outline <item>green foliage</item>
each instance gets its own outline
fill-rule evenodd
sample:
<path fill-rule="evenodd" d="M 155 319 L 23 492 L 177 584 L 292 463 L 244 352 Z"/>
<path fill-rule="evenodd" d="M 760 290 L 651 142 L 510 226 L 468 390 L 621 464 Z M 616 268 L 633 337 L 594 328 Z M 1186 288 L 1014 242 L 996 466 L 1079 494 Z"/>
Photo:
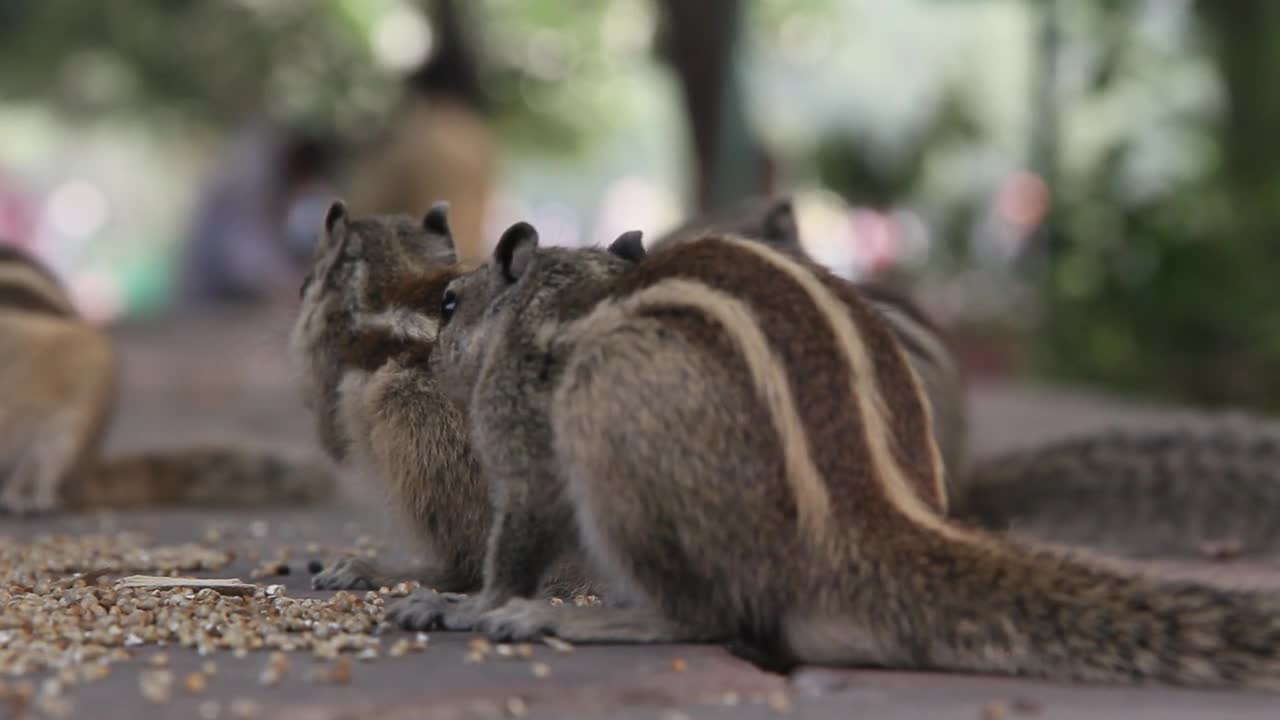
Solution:
<path fill-rule="evenodd" d="M 4 0 L 0 5 L 0 97 L 49 102 L 69 116 L 91 119 L 107 114 L 131 114 L 147 121 L 169 121 L 223 129 L 262 109 L 279 120 L 350 138 L 364 135 L 401 96 L 401 75 L 378 66 L 370 41 L 374 20 L 393 3 L 389 0 L 132 0 L 125 2 L 81 2 L 77 0 Z M 478 45 L 481 75 L 501 132 L 515 144 L 565 153 L 580 147 L 628 111 L 629 103 L 617 75 L 647 57 L 652 11 L 646 0 L 567 4 L 556 0 L 457 0 L 472 25 L 467 32 Z M 433 3 L 421 1 L 424 12 L 430 13 Z"/>
<path fill-rule="evenodd" d="M 1276 297 L 1278 260 L 1274 239 L 1280 227 L 1280 169 L 1273 168 L 1270 180 L 1244 179 L 1223 149 L 1234 140 L 1231 125 L 1219 116 L 1206 123 L 1195 114 L 1171 119 L 1184 143 L 1206 138 L 1216 151 L 1197 173 L 1157 192 L 1135 197 L 1127 171 L 1133 151 L 1144 135 L 1160 129 L 1149 127 L 1113 144 L 1100 163 L 1063 182 L 1055 215 L 1056 252 L 1042 286 L 1045 316 L 1037 342 L 1039 369 L 1055 376 L 1096 383 L 1115 389 L 1206 405 L 1236 405 L 1272 410 L 1280 408 L 1280 312 Z M 1108 70 L 1094 74 L 1091 93 L 1106 93 L 1130 67 L 1113 54 L 1135 52 L 1111 32 L 1101 66 Z M 1244 42 L 1241 38 L 1219 38 L 1229 42 Z M 1260 87 L 1251 93 L 1274 92 Z"/>
<path fill-rule="evenodd" d="M 1272 371 L 1280 361 L 1280 307 L 1275 302 L 1275 258 L 1264 237 L 1247 228 L 1260 218 L 1241 211 L 1222 190 L 1222 183 L 1207 179 L 1179 187 L 1156 199 L 1131 206 L 1119 206 L 1110 200 L 1122 193 L 1113 164 L 1095 174 L 1088 189 L 1077 193 L 1059 215 L 1069 241 L 1044 285 L 1047 315 L 1038 343 L 1040 367 L 1057 376 L 1099 383 L 1109 387 L 1207 405 L 1231 404 L 1280 409 L 1280 376 Z M 1272 216 L 1264 224 L 1280 228 L 1280 217 Z"/>
<path fill-rule="evenodd" d="M 6 96 L 50 101 L 73 116 L 93 117 L 105 113 L 135 113 L 149 118 L 173 117 L 214 127 L 242 119 L 246 111 L 263 106 L 285 120 L 333 128 L 358 121 L 349 105 L 333 102 L 333 97 L 367 97 L 371 88 L 385 87 L 388 81 L 372 71 L 368 44 L 332 3 L 293 1 L 265 3 L 182 0 L 132 0 L 126 3 L 84 3 L 73 0 L 6 0 L 0 21 L 0 47 L 4 47 L 0 71 L 0 87 Z"/>

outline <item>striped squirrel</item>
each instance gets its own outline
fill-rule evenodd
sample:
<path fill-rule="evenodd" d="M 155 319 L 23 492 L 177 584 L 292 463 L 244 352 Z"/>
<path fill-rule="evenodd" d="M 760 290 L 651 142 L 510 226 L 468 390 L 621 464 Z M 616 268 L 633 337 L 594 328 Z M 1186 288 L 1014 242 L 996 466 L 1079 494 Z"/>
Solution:
<path fill-rule="evenodd" d="M 1214 542 L 1229 541 L 1242 553 L 1263 551 L 1280 545 L 1280 523 L 1273 509 L 1280 505 L 1280 425 L 1238 413 L 1186 412 L 1171 426 L 1140 429 L 1105 428 L 1026 448 L 971 459 L 968 447 L 969 425 L 966 382 L 948 337 L 907 295 L 876 283 L 861 282 L 857 290 L 888 323 L 922 381 L 933 411 L 934 432 L 945 462 L 951 516 L 991 529 L 1022 532 L 1041 540 L 1092 547 L 1126 555 L 1197 555 Z M 749 198 L 722 211 L 694 217 L 651 244 L 652 249 L 691 239 L 711 230 L 747 237 L 811 260 L 804 248 L 790 198 Z"/>
<path fill-rule="evenodd" d="M 432 371 L 449 395 L 467 403 L 473 448 L 493 490 L 497 515 L 485 562 L 483 592 L 465 597 L 421 589 L 387 607 L 388 618 L 407 628 L 475 629 L 506 641 L 551 633 L 576 642 L 737 641 L 784 662 L 1005 673 L 1094 682 L 1142 682 L 1280 690 L 1280 600 L 1192 583 L 1164 583 L 957 524 L 944 516 L 943 462 L 930 431 L 929 405 L 892 331 L 851 286 L 810 261 L 729 235 L 710 235 L 654 251 L 634 266 L 600 249 L 539 248 L 535 228 L 519 222 L 502 234 L 489 264 L 452 280 L 445 289 Z M 540 575 L 575 536 L 622 602 L 587 609 L 535 600 Z"/>
<path fill-rule="evenodd" d="M 947 338 L 938 326 L 904 294 L 876 284 L 860 283 L 855 286 L 873 308 L 882 314 L 906 351 L 913 368 L 923 384 L 931 404 L 934 434 L 947 469 L 947 487 L 950 494 L 954 495 L 956 472 L 967 465 L 968 430 L 965 379 Z M 776 249 L 808 261 L 813 260 L 803 247 L 792 200 L 787 196 L 775 197 L 750 197 L 721 210 L 694 216 L 653 242 L 650 247 L 655 250 L 668 245 L 696 239 L 710 232 L 724 233 L 765 243 Z"/>
<path fill-rule="evenodd" d="M 320 462 L 270 449 L 213 445 L 100 457 L 103 435 L 114 414 L 118 362 L 108 335 L 80 317 L 66 289 L 53 272 L 37 259 L 9 244 L 0 245 L 0 512 L 27 514 L 65 510 L 76 511 L 178 505 L 207 507 L 318 500 L 330 495 L 335 485 L 333 474 Z"/>
<path fill-rule="evenodd" d="M 331 563 L 312 579 L 316 589 L 375 588 L 412 577 L 441 590 L 461 591 L 478 589 L 491 514 L 487 489 L 467 439 L 465 413 L 449 399 L 426 365 L 435 338 L 444 286 L 463 271 L 456 258 L 447 202 L 435 203 L 420 220 L 406 215 L 351 216 L 344 202 L 335 200 L 327 214 L 312 267 L 300 290 L 301 304 L 291 335 L 291 350 L 303 377 L 303 398 L 314 413 L 321 445 L 335 462 L 353 462 L 382 483 L 391 507 L 435 560 L 426 571 L 386 567 L 365 559 L 344 558 Z M 558 595 L 594 591 L 568 558 L 548 583 L 547 592 Z"/>
<path fill-rule="evenodd" d="M 312 580 L 319 589 L 377 588 L 412 576 L 446 591 L 478 590 L 489 523 L 488 497 L 467 444 L 463 414 L 443 400 L 425 360 L 433 347 L 443 285 L 458 275 L 447 203 L 439 203 L 422 220 L 385 216 L 349 219 L 345 206 L 334 208 L 309 278 L 328 277 L 325 283 L 306 282 L 292 344 L 307 380 L 305 394 L 316 413 L 321 441 L 333 459 L 348 459 L 347 445 L 354 445 L 358 462 L 383 482 L 391 505 L 441 566 L 424 573 L 405 568 L 386 568 L 358 557 L 339 559 Z M 1220 515 L 1202 508 L 1232 507 L 1231 523 L 1252 518 L 1246 538 L 1271 540 L 1278 530 L 1272 516 L 1240 499 L 1274 486 L 1265 466 L 1243 450 L 1227 454 L 1221 441 L 1197 442 L 1205 433 L 1179 436 L 1178 451 L 1153 452 L 1162 434 L 1101 434 L 981 460 L 975 469 L 965 468 L 966 415 L 964 382 L 943 333 L 907 297 L 865 284 L 859 290 L 888 321 L 924 383 L 933 411 L 934 427 L 947 469 L 947 487 L 954 514 L 996 530 L 1029 525 L 1033 536 L 1072 543 L 1153 547 L 1195 554 L 1201 550 L 1194 530 L 1221 524 Z M 656 248 L 717 226 L 802 253 L 789 201 L 753 202 L 723 217 L 695 219 L 653 244 Z M 1178 454 L 1202 452 L 1219 461 L 1198 468 L 1229 471 L 1236 484 L 1197 482 L 1187 473 L 1176 473 Z M 627 234 L 609 248 L 616 255 L 635 263 L 647 253 L 637 234 Z M 567 568 L 555 587 L 558 594 L 588 587 Z M 338 253 L 343 237 L 357 231 L 359 236 Z M 337 270 L 327 268 L 344 253 L 349 256 Z M 1180 510 L 1163 510 L 1181 497 Z M 955 468 L 969 470 L 960 483 Z M 1202 497 L 1214 501 L 1202 505 L 1190 501 Z M 1111 498 L 1104 508 L 1092 498 Z"/>

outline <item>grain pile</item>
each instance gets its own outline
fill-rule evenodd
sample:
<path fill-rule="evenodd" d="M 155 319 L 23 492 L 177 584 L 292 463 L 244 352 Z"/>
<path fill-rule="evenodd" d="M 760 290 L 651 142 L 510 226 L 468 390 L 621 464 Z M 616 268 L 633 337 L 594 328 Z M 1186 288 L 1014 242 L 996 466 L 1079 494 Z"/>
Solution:
<path fill-rule="evenodd" d="M 57 715 L 63 688 L 108 677 L 112 664 L 132 659 L 135 647 L 165 645 L 195 649 L 202 656 L 227 651 L 241 658 L 255 650 L 304 652 L 335 663 L 339 676 L 350 661 L 338 656 L 348 650 L 366 659 L 380 655 L 379 627 L 383 616 L 383 596 L 407 595 L 414 587 L 406 583 L 386 593 L 366 592 L 362 597 L 341 591 L 324 599 L 288 597 L 282 585 L 261 586 L 226 582 L 196 589 L 183 580 L 173 582 L 179 587 L 153 587 L 161 578 L 121 580 L 131 573 L 170 575 L 221 570 L 233 560 L 231 553 L 194 544 L 149 547 L 143 534 L 125 533 L 108 535 L 44 536 L 22 544 L 0 535 L 0 699 L 31 698 L 34 685 L 21 679 L 7 682 L 1 678 L 48 672 L 33 700 L 49 714 Z M 161 663 L 145 672 L 140 689 L 147 698 L 162 702 L 177 686 L 193 693 L 201 692 L 207 678 L 191 676 L 179 683 Z M 392 655 L 423 649 L 426 637 L 396 642 Z M 274 675 L 283 673 L 281 655 L 271 654 Z"/>

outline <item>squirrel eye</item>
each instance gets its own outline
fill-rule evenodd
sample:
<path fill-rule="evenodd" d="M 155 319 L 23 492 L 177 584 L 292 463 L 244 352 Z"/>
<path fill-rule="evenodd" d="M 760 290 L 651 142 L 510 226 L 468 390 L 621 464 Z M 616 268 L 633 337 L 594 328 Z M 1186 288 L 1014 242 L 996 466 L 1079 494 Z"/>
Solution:
<path fill-rule="evenodd" d="M 457 295 L 452 291 L 446 291 L 442 300 L 441 311 L 442 322 L 448 322 L 451 318 L 456 310 L 457 306 Z"/>

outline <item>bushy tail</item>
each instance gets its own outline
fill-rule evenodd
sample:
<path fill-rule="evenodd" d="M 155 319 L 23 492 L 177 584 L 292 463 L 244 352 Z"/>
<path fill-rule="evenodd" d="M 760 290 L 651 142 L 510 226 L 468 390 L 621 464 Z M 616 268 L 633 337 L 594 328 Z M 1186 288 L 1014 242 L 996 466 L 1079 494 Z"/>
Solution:
<path fill-rule="evenodd" d="M 1213 416 L 1175 429 L 1112 430 L 980 460 L 962 477 L 951 516 L 992 530 L 1011 530 L 1054 542 L 1083 544 L 1128 555 L 1243 553 L 1263 551 L 1280 546 L 1280 427 L 1256 420 Z"/>
<path fill-rule="evenodd" d="M 93 466 L 70 492 L 68 507 L 79 509 L 125 509 L 172 506 L 207 508 L 247 507 L 265 505 L 302 504 L 322 501 L 334 496 L 337 476 L 325 463 L 306 456 L 288 454 L 278 450 L 210 445 L 166 450 L 145 451 L 107 458 Z"/>
<path fill-rule="evenodd" d="M 931 548 L 908 561 L 910 577 L 902 578 L 925 604 L 912 614 L 919 619 L 906 639 L 909 647 L 924 648 L 928 664 L 944 669 L 1033 675 L 1050 679 L 1113 683 L 1155 682 L 1196 687 L 1230 687 L 1280 691 L 1280 601 L 1260 594 L 1184 582 L 1164 583 L 1098 564 L 1000 542 L 969 543 L 938 539 Z"/>

